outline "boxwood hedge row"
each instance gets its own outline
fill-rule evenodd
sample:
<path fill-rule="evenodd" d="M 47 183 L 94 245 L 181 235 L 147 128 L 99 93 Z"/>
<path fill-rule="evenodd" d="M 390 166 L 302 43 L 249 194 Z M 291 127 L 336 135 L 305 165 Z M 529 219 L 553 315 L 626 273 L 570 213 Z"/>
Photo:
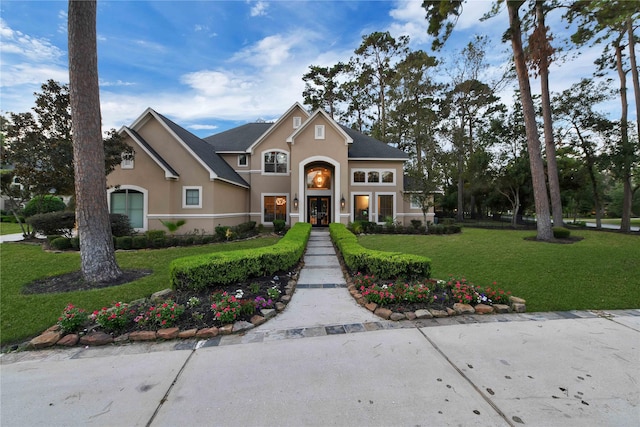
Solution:
<path fill-rule="evenodd" d="M 341 253 L 348 268 L 355 272 L 371 274 L 383 279 L 394 279 L 400 277 L 406 279 L 429 278 L 431 261 L 430 259 L 422 256 L 392 252 L 381 251 L 364 248 L 359 244 L 355 235 L 342 224 L 332 223 L 329 227 L 331 237 Z"/>
<path fill-rule="evenodd" d="M 307 223 L 296 223 L 279 242 L 272 246 L 254 249 L 240 250 L 207 254 L 176 259 L 170 265 L 170 279 L 172 287 L 177 290 L 199 290 L 246 280 L 249 278 L 270 275 L 278 271 L 287 270 L 295 266 L 303 255 L 311 230 L 311 225 Z"/>

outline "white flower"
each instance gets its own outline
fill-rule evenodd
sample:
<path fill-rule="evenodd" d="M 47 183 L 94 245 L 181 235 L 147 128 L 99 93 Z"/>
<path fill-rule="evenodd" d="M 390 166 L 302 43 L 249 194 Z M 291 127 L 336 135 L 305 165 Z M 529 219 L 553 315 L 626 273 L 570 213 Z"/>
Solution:
<path fill-rule="evenodd" d="M 237 289 L 239 290 L 236 290 L 235 298 L 240 299 L 243 297 L 244 293 L 242 289 Z"/>

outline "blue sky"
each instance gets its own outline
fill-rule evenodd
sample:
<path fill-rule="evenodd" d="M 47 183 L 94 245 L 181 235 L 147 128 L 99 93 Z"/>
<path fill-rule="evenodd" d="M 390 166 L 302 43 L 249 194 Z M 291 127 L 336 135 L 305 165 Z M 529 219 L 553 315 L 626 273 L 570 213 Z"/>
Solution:
<path fill-rule="evenodd" d="M 130 124 L 149 106 L 202 137 L 251 121 L 276 119 L 295 102 L 302 102 L 303 75 L 311 64 L 326 66 L 348 60 L 366 35 L 376 31 L 389 31 L 393 36 L 408 35 L 411 40 L 411 48 L 429 50 L 431 40 L 426 33 L 427 26 L 420 0 L 404 1 L 162 1 L 98 1 L 98 54 L 103 126 L 104 130 Z M 2 113 L 28 111 L 34 104 L 33 94 L 46 79 L 68 82 L 67 49 L 67 1 L 25 1 L 3 0 L 0 4 L 0 108 Z M 499 42 L 508 22 L 504 13 L 489 21 L 479 22 L 479 17 L 491 7 L 491 1 L 473 0 L 467 3 L 452 38 L 447 44 L 446 52 L 460 51 L 474 34 L 487 34 L 494 43 L 488 57 L 494 66 L 488 71 L 497 73 L 511 46 Z M 552 90 L 564 90 L 581 77 L 590 77 L 599 49 L 584 48 L 579 57 L 552 72 Z M 514 83 L 502 91 L 506 101 L 510 102 Z M 562 29 L 564 25 L 550 20 L 552 28 Z M 444 76 L 448 70 L 444 67 L 438 72 Z M 614 102 L 604 108 L 616 109 Z"/>

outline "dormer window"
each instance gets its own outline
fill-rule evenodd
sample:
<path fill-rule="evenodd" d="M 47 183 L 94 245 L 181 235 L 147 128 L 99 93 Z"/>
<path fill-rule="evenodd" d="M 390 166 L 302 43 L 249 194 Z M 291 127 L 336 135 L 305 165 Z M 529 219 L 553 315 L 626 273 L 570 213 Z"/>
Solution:
<path fill-rule="evenodd" d="M 300 127 L 302 122 L 301 117 L 299 116 L 294 116 L 293 119 L 293 128 L 296 129 Z"/>
<path fill-rule="evenodd" d="M 315 139 L 319 139 L 321 140 L 325 139 L 325 126 L 323 125 L 316 125 L 315 128 Z"/>

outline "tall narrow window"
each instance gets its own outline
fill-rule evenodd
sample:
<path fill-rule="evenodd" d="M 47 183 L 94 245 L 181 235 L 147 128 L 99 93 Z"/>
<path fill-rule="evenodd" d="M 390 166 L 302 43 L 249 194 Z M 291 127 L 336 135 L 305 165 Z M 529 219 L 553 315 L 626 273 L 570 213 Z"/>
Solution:
<path fill-rule="evenodd" d="M 287 197 L 283 195 L 281 196 L 264 196 L 263 201 L 263 223 L 272 222 L 275 220 L 286 220 Z"/>
<path fill-rule="evenodd" d="M 111 213 L 118 214 L 123 214 L 128 216 L 130 223 L 133 228 L 144 228 L 144 195 L 140 192 L 134 190 L 126 189 L 124 190 L 115 191 L 111 193 Z"/>
<path fill-rule="evenodd" d="M 247 166 L 248 164 L 248 159 L 246 154 L 239 154 L 238 157 L 238 163 L 237 161 L 238 166 Z"/>
<path fill-rule="evenodd" d="M 301 117 L 299 116 L 294 116 L 293 119 L 293 128 L 296 129 L 300 127 L 301 125 Z"/>
<path fill-rule="evenodd" d="M 393 220 L 394 218 L 394 195 L 378 195 L 378 222 L 380 223 L 385 222 L 390 219 Z"/>
<path fill-rule="evenodd" d="M 316 125 L 315 128 L 315 139 L 325 139 L 325 126 L 323 125 Z"/>
<path fill-rule="evenodd" d="M 354 220 L 358 221 L 369 221 L 369 203 L 370 197 L 367 195 L 354 195 Z"/>

